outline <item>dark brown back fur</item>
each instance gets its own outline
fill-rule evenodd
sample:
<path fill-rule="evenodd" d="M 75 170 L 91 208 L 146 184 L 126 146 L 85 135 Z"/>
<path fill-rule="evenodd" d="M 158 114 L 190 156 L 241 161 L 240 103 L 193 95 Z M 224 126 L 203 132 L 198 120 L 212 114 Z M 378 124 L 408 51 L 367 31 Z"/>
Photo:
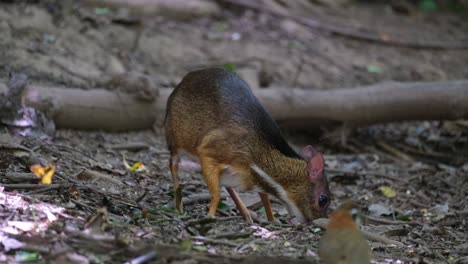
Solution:
<path fill-rule="evenodd" d="M 245 186 L 249 189 L 257 185 L 265 191 L 278 197 L 278 189 L 273 186 L 251 170 L 251 165 L 255 164 L 263 170 L 283 188 L 307 219 L 314 219 L 322 215 L 321 209 L 317 209 L 317 198 L 320 193 L 329 194 L 326 178 L 312 183 L 309 179 L 308 172 L 308 163 L 291 148 L 282 136 L 279 128 L 272 118 L 260 103 L 246 83 L 235 74 L 219 68 L 212 68 L 189 73 L 181 81 L 168 99 L 166 118 L 166 137 L 171 156 L 176 155 L 181 148 L 201 159 L 208 156 L 211 161 L 221 166 L 228 165 L 240 174 L 245 175 L 243 179 Z"/>
<path fill-rule="evenodd" d="M 214 129 L 225 129 L 226 127 L 241 128 L 248 131 L 249 138 L 245 140 L 252 140 L 256 137 L 261 139 L 271 147 L 286 156 L 296 158 L 301 158 L 285 141 L 277 125 L 259 102 L 247 84 L 234 73 L 218 68 L 211 68 L 193 72 L 187 75 L 176 88 L 168 100 L 166 119 L 166 134 L 169 149 L 183 147 L 189 151 L 194 150 L 202 138 Z"/>

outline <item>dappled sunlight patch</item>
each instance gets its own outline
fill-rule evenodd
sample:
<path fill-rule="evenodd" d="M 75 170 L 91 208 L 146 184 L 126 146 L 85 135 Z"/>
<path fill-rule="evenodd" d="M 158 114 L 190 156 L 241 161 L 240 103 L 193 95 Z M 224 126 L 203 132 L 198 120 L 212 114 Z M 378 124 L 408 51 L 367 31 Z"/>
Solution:
<path fill-rule="evenodd" d="M 252 229 L 255 230 L 253 234 L 255 236 L 265 239 L 279 239 L 277 231 L 271 231 L 263 227 L 259 226 L 251 226 Z"/>
<path fill-rule="evenodd" d="M 0 186 L 0 217 L 2 218 L 0 221 L 0 242 L 3 246 L 6 252 L 11 250 L 20 249 L 24 247 L 27 244 L 16 239 L 18 235 L 24 235 L 28 237 L 39 234 L 42 232 L 46 231 L 50 224 L 59 219 L 59 215 L 63 215 L 64 208 L 42 202 L 32 203 L 26 198 L 18 194 L 14 193 L 5 192 L 3 187 Z"/>

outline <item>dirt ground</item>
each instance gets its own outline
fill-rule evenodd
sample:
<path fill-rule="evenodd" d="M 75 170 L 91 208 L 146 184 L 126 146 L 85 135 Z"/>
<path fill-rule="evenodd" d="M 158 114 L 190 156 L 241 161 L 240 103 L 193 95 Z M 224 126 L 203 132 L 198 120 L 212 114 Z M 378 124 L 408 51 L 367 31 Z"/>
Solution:
<path fill-rule="evenodd" d="M 224 199 L 215 220 L 205 218 L 208 205 L 207 189 L 198 170 L 180 172 L 186 213 L 178 214 L 172 207 L 172 186 L 164 134 L 152 131 L 110 133 L 98 131 L 75 131 L 59 128 L 53 138 L 30 138 L 14 135 L 6 128 L 0 134 L 0 218 L 0 262 L 75 263 L 121 263 L 140 257 L 152 259 L 153 263 L 314 263 L 317 259 L 317 244 L 324 230 L 314 226 L 288 224 L 286 209 L 276 200 L 272 199 L 277 219 L 275 223 L 266 222 L 257 194 L 243 193 L 242 198 L 252 209 L 256 224 L 243 222 L 230 199 Z M 133 49 L 136 31 L 130 19 L 117 13 L 65 1 L 0 1 L 0 79 L 5 82 L 10 72 L 27 73 L 30 82 L 88 89 L 98 86 L 110 75 L 136 71 L 148 75 L 158 87 L 174 87 L 188 71 L 205 67 L 231 65 L 255 89 L 274 87 L 298 87 L 310 89 L 330 89 L 371 84 L 384 81 L 436 81 L 468 78 L 468 51 L 464 49 L 431 49 L 387 45 L 338 35 L 306 27 L 293 21 L 236 7 L 222 9 L 221 15 L 183 21 L 161 16 L 146 16 L 138 46 Z M 465 121 L 386 124 L 356 129 L 349 134 L 346 145 L 341 145 L 339 133 L 324 129 L 319 131 L 284 131 L 292 146 L 298 150 L 310 143 L 324 153 L 333 199 L 330 212 L 344 200 L 351 199 L 360 205 L 364 216 L 362 229 L 404 243 L 398 247 L 378 241 L 369 241 L 375 263 L 468 263 L 468 125 Z M 401 36 L 427 40 L 433 39 L 450 41 L 468 38 L 467 14 L 443 10 L 430 12 L 413 8 L 411 16 L 396 12 L 384 1 L 373 4 L 367 2 L 338 6 L 323 5 L 321 1 L 309 1 L 312 9 L 291 11 L 339 25 L 363 26 L 381 32 L 396 32 Z M 56 167 L 53 185 L 40 189 L 29 165 L 53 163 Z M 141 161 L 147 170 L 133 173 L 125 167 Z M 382 187 L 396 191 L 396 196 L 382 192 Z"/>

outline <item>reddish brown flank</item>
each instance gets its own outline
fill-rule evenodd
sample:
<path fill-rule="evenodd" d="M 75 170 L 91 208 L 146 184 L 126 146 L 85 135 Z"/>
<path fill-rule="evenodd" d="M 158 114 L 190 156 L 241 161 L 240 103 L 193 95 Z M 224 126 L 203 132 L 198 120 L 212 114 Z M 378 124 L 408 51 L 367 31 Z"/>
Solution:
<path fill-rule="evenodd" d="M 291 215 L 301 222 L 309 221 L 324 215 L 330 202 L 328 184 L 324 172 L 324 162 L 322 154 L 316 151 L 310 146 L 305 147 L 301 155 L 297 154 L 287 143 L 283 137 L 278 126 L 262 106 L 246 83 L 234 73 L 219 68 L 213 68 L 192 72 L 186 75 L 169 97 L 166 116 L 166 136 L 169 150 L 171 154 L 170 163 L 176 197 L 176 207 L 182 211 L 178 178 L 178 166 L 181 152 L 186 152 L 199 159 L 206 184 L 212 198 L 208 214 L 214 216 L 219 202 L 221 185 L 225 185 L 245 220 L 252 221 L 250 215 L 234 189 L 247 190 L 257 188 L 266 207 L 269 220 L 273 218 L 267 194 L 272 194 L 285 203 Z"/>

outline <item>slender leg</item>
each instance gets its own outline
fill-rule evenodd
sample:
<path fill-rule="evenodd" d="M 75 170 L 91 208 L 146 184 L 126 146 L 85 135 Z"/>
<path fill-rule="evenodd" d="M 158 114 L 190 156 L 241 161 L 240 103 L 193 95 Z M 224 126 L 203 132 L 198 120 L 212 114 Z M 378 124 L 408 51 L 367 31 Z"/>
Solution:
<path fill-rule="evenodd" d="M 212 158 L 206 157 L 201 157 L 200 160 L 203 175 L 209 191 L 210 195 L 210 205 L 208 215 L 212 216 L 214 217 L 216 213 L 218 205 L 220 201 L 221 194 L 220 185 L 220 180 L 221 168 Z"/>
<path fill-rule="evenodd" d="M 236 205 L 237 208 L 246 221 L 250 223 L 254 223 L 252 219 L 249 211 L 240 198 L 237 193 L 233 188 L 227 187 L 226 188 L 226 189 L 230 195 Z"/>
<path fill-rule="evenodd" d="M 182 190 L 179 183 L 178 171 L 178 167 L 180 159 L 179 158 L 177 154 L 172 156 L 171 157 L 169 161 L 172 176 L 174 193 L 175 204 L 176 210 L 177 210 L 182 213 L 183 211 L 182 194 Z"/>
<path fill-rule="evenodd" d="M 272 222 L 274 221 L 274 217 L 273 214 L 269 197 L 267 193 L 260 192 L 258 193 L 260 197 L 262 202 L 264 205 L 266 214 L 268 221 Z"/>

